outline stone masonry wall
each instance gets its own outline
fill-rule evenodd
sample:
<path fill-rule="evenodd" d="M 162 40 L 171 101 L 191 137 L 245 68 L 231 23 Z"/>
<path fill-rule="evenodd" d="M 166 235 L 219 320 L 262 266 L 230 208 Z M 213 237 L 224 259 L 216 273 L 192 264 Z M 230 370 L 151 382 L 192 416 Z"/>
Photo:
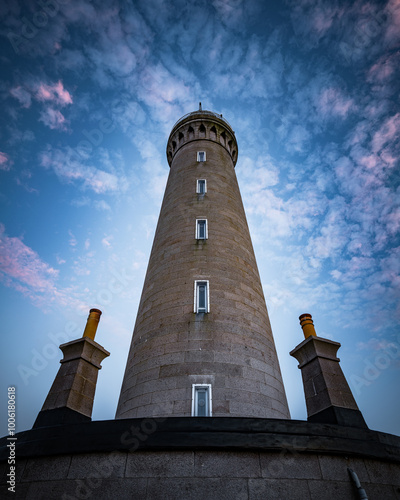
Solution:
<path fill-rule="evenodd" d="M 8 493 L 5 484 L 6 464 L 0 464 L 1 478 L 0 498 L 15 498 L 19 500 L 34 500 L 119 499 L 133 498 L 137 500 L 233 500 L 283 500 L 356 500 L 358 496 L 348 474 L 347 466 L 355 471 L 370 500 L 394 500 L 400 498 L 400 468 L 398 464 L 369 459 L 305 453 L 235 452 L 189 451 L 163 452 L 122 452 L 82 454 L 23 459 L 18 460 L 16 494 Z"/>

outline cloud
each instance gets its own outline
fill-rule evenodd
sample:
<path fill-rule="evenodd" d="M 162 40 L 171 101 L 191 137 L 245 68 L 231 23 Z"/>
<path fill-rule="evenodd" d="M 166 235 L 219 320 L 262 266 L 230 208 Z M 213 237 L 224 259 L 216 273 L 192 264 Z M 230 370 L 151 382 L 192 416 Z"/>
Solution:
<path fill-rule="evenodd" d="M 110 248 L 112 246 L 111 241 L 114 239 L 112 235 L 108 235 L 110 236 L 105 236 L 102 240 L 102 245 L 106 248 Z"/>
<path fill-rule="evenodd" d="M 20 86 L 19 86 L 12 88 L 10 91 L 11 95 L 17 99 L 20 103 L 22 107 L 27 108 L 31 107 L 32 96 L 31 98 L 31 93 L 27 91 L 27 90 Z"/>
<path fill-rule="evenodd" d="M 41 121 L 47 126 L 51 129 L 63 130 L 67 130 L 67 122 L 65 118 L 61 112 L 52 108 L 47 108 L 41 111 L 39 121 Z"/>
<path fill-rule="evenodd" d="M 323 90 L 319 96 L 317 103 L 318 108 L 323 115 L 330 116 L 335 115 L 340 117 L 345 118 L 350 111 L 354 104 L 352 99 L 343 96 L 339 89 L 333 88 L 332 87 Z"/>
<path fill-rule="evenodd" d="M 400 134 L 400 113 L 398 113 L 393 116 L 387 118 L 378 131 L 374 135 L 372 141 L 372 148 L 374 152 L 379 152 L 385 144 L 392 140 L 396 137 L 399 138 Z"/>
<path fill-rule="evenodd" d="M 40 163 L 44 168 L 52 169 L 60 180 L 67 183 L 80 182 L 83 190 L 89 189 L 99 194 L 108 193 L 125 192 L 128 188 L 128 182 L 123 174 L 119 175 L 102 170 L 93 166 L 84 164 L 82 159 L 76 150 L 69 147 L 62 149 L 48 147 L 46 151 L 44 151 L 39 155 Z"/>
<path fill-rule="evenodd" d="M 75 247 L 77 246 L 77 240 L 75 236 L 70 229 L 68 232 L 70 238 L 69 241 L 69 245 L 74 248 Z"/>
<path fill-rule="evenodd" d="M 11 168 L 12 162 L 7 154 L 3 152 L 0 152 L 0 170 L 7 171 L 11 170 Z"/>
<path fill-rule="evenodd" d="M 59 271 L 42 261 L 36 252 L 24 244 L 21 238 L 13 237 L 8 237 L 5 232 L 4 224 L 0 224 L 0 279 L 5 285 L 13 288 L 34 299 L 37 294 L 43 294 L 54 300 L 57 295 L 57 290 L 55 284 Z"/>
<path fill-rule="evenodd" d="M 110 211 L 111 209 L 110 205 L 106 202 L 104 200 L 100 200 L 98 201 L 94 201 L 93 204 L 96 210 L 103 211 Z"/>
<path fill-rule="evenodd" d="M 73 102 L 71 94 L 63 87 L 63 84 L 60 79 L 58 82 L 52 85 L 41 83 L 37 86 L 35 96 L 38 101 L 45 102 L 49 102 L 53 103 L 62 107 Z"/>
<path fill-rule="evenodd" d="M 400 4 L 399 0 L 389 0 L 383 12 L 388 15 L 388 21 L 386 26 L 385 39 L 389 44 L 394 44 L 399 41 L 400 35 Z"/>
<path fill-rule="evenodd" d="M 372 83 L 379 83 L 381 84 L 385 82 L 390 81 L 395 74 L 397 69 L 399 65 L 399 53 L 394 53 L 396 54 L 384 55 L 373 64 L 369 70 L 367 76 L 368 81 Z"/>

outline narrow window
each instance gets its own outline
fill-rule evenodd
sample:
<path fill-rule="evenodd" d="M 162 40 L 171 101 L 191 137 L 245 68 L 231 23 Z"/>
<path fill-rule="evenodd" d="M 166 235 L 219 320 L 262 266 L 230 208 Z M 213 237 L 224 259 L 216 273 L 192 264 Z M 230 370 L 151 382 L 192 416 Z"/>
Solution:
<path fill-rule="evenodd" d="M 211 384 L 192 384 L 192 416 L 205 417 L 212 416 L 212 405 L 211 388 Z"/>
<path fill-rule="evenodd" d="M 204 151 L 201 151 L 197 152 L 197 161 L 200 162 L 205 162 L 206 160 L 206 152 Z"/>
<path fill-rule="evenodd" d="M 196 222 L 196 239 L 200 239 L 204 240 L 208 238 L 208 234 L 207 219 L 197 219 Z"/>
<path fill-rule="evenodd" d="M 195 280 L 194 301 L 194 313 L 208 313 L 210 309 L 209 308 L 209 281 L 199 281 Z"/>
<path fill-rule="evenodd" d="M 205 179 L 198 179 L 197 182 L 197 187 L 196 192 L 199 194 L 204 194 L 207 192 L 206 181 Z"/>
<path fill-rule="evenodd" d="M 215 140 L 216 140 L 217 134 L 216 128 L 213 126 L 210 130 L 210 139 Z"/>
<path fill-rule="evenodd" d="M 201 124 L 199 128 L 199 134 L 200 138 L 204 138 L 206 134 L 206 130 L 203 124 Z"/>

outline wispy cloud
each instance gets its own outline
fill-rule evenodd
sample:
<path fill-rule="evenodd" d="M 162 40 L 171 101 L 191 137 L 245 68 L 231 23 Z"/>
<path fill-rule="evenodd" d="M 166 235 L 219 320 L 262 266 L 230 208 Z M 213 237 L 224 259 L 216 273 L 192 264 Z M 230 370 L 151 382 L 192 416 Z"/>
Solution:
<path fill-rule="evenodd" d="M 321 112 L 325 115 L 334 117 L 337 116 L 344 118 L 347 116 L 353 105 L 353 100 L 344 96 L 339 89 L 333 88 L 327 88 L 322 91 L 318 99 L 318 107 Z"/>
<path fill-rule="evenodd" d="M 49 147 L 40 154 L 40 164 L 47 169 L 52 169 L 60 180 L 68 183 L 79 182 L 83 190 L 89 189 L 99 194 L 108 193 L 125 192 L 128 188 L 128 180 L 122 175 L 120 176 L 95 167 L 91 165 L 86 165 L 74 149 L 68 147 L 63 150 Z"/>
<path fill-rule="evenodd" d="M 10 91 L 11 95 L 17 99 L 20 103 L 22 107 L 26 108 L 30 108 L 32 100 L 31 93 L 29 92 L 21 86 L 13 87 Z"/>
<path fill-rule="evenodd" d="M 40 303 L 47 300 L 54 301 L 60 296 L 60 292 L 57 290 L 56 281 L 60 272 L 41 260 L 38 254 L 24 243 L 21 238 L 7 236 L 4 225 L 0 223 L 0 278 L 2 283 L 22 293 L 35 301 Z"/>
<path fill-rule="evenodd" d="M 7 171 L 8 171 L 12 168 L 11 167 L 12 162 L 7 154 L 3 152 L 0 152 L 0 170 Z"/>
<path fill-rule="evenodd" d="M 63 115 L 60 111 L 49 107 L 41 111 L 39 121 L 41 121 L 47 126 L 51 129 L 63 130 L 67 130 L 67 121 Z"/>

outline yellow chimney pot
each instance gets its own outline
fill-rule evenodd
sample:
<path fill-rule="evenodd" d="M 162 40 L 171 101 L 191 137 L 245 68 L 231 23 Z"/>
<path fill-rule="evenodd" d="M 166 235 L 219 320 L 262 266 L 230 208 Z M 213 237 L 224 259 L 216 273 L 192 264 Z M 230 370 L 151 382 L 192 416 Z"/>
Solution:
<path fill-rule="evenodd" d="M 299 316 L 300 324 L 303 330 L 304 337 L 307 338 L 311 336 L 316 336 L 314 325 L 311 314 L 305 313 Z"/>
<path fill-rule="evenodd" d="M 83 337 L 87 337 L 93 340 L 94 340 L 102 311 L 98 309 L 92 308 L 94 309 L 90 309 L 90 310 L 86 325 L 83 335 Z"/>

